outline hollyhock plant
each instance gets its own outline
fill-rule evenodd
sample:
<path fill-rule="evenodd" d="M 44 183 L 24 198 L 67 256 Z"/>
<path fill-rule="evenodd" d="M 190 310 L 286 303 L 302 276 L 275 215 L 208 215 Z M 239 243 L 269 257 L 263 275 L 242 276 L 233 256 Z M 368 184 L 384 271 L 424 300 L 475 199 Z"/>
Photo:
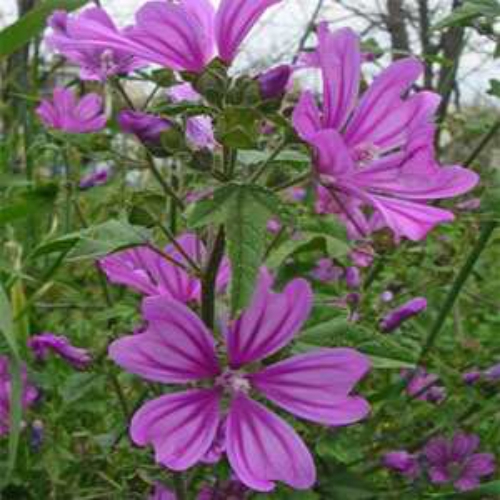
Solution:
<path fill-rule="evenodd" d="M 435 225 L 453 220 L 453 215 L 450 211 L 428 205 L 430 201 L 457 196 L 470 190 L 478 183 L 478 176 L 473 172 L 458 166 L 440 166 L 434 158 L 433 147 L 434 130 L 431 120 L 439 104 L 439 96 L 431 92 L 418 92 L 405 99 L 400 96 L 405 95 L 423 71 L 423 65 L 414 58 L 402 59 L 394 63 L 376 78 L 358 101 L 361 71 L 361 56 L 359 39 L 350 28 L 331 33 L 323 23 L 318 30 L 319 45 L 317 55 L 323 76 L 323 108 L 319 109 L 311 92 L 304 92 L 294 112 L 294 126 L 301 138 L 313 148 L 316 158 L 317 206 L 320 213 L 336 213 L 346 225 L 352 238 L 362 238 L 383 227 L 389 227 L 397 239 L 404 237 L 414 240 L 422 240 Z"/>
<path fill-rule="evenodd" d="M 106 48 L 92 47 L 85 44 L 85 38 L 80 31 L 80 26 L 93 23 L 120 36 L 125 36 L 125 31 L 118 30 L 113 21 L 104 9 L 97 7 L 85 9 L 82 13 L 71 16 L 65 11 L 56 11 L 49 19 L 49 26 L 53 31 L 46 39 L 49 46 L 66 57 L 70 61 L 80 66 L 80 79 L 85 80 L 91 80 L 104 81 L 113 75 L 125 75 L 144 65 L 140 60 L 119 48 L 110 49 Z M 77 42 L 83 41 L 82 46 Z"/>
<path fill-rule="evenodd" d="M 297 416 L 328 426 L 349 425 L 362 419 L 368 414 L 369 405 L 363 398 L 351 395 L 354 386 L 369 370 L 370 363 L 365 356 L 353 349 L 319 349 L 265 366 L 258 366 L 261 361 L 275 354 L 290 343 L 309 315 L 313 299 L 310 287 L 305 280 L 295 279 L 280 293 L 271 292 L 272 279 L 262 272 L 251 305 L 236 320 L 223 327 L 227 364 L 217 357 L 219 350 L 212 334 L 196 314 L 180 303 L 160 296 L 146 298 L 143 303 L 143 315 L 148 324 L 145 333 L 121 338 L 112 343 L 109 349 L 109 356 L 123 368 L 150 381 L 168 384 L 189 384 L 186 391 L 169 393 L 147 403 L 134 414 L 130 429 L 132 440 L 139 446 L 153 445 L 157 462 L 172 470 L 183 471 L 208 458 L 213 461 L 214 445 L 219 451 L 225 451 L 231 467 L 240 481 L 250 488 L 259 491 L 271 491 L 279 480 L 296 489 L 308 489 L 315 483 L 316 474 L 312 457 L 304 443 L 291 426 L 254 399 L 257 393 Z"/>
<path fill-rule="evenodd" d="M 49 128 L 59 130 L 70 133 L 88 133 L 97 132 L 103 129 L 106 124 L 106 117 L 103 113 L 103 103 L 102 99 L 98 94 L 92 93 L 86 95 L 79 101 L 72 90 L 60 87 L 56 87 L 53 93 L 53 97 L 52 101 L 44 99 L 39 106 L 36 111 L 45 126 Z"/>
<path fill-rule="evenodd" d="M 428 469 L 430 480 L 436 484 L 452 483 L 456 490 L 461 491 L 473 490 L 479 486 L 481 478 L 492 474 L 496 468 L 494 455 L 490 453 L 476 453 L 480 443 L 479 436 L 472 434 L 459 433 L 455 434 L 451 441 L 441 436 L 434 438 L 427 443 L 423 451 L 428 463 Z"/>
<path fill-rule="evenodd" d="M 85 19 L 73 26 L 75 31 L 71 41 L 66 44 L 66 50 L 93 47 L 123 51 L 140 59 L 176 70 L 200 73 L 215 56 L 216 48 L 219 57 L 225 64 L 230 64 L 236 56 L 239 47 L 254 25 L 268 8 L 282 0 L 222 0 L 219 7 L 216 11 L 210 0 L 181 0 L 175 3 L 171 2 L 149 1 L 136 12 L 135 25 L 122 34 L 113 28 L 93 19 Z"/>
<path fill-rule="evenodd" d="M 32 351 L 37 360 L 44 361 L 48 358 L 50 352 L 55 353 L 77 369 L 85 369 L 91 363 L 92 359 L 89 353 L 86 349 L 75 347 L 70 342 L 65 336 L 59 336 L 52 333 L 44 333 L 31 337 L 28 341 L 28 346 Z"/>
<path fill-rule="evenodd" d="M 166 246 L 163 253 L 146 246 L 140 246 L 117 252 L 103 258 L 99 261 L 100 267 L 110 282 L 128 287 L 146 296 L 159 295 L 185 303 L 201 301 L 201 281 L 189 271 L 187 256 L 200 266 L 207 255 L 204 243 L 193 234 L 187 233 L 177 238 L 177 247 L 172 244 Z M 228 260 L 224 259 L 219 271 L 216 284 L 217 290 L 221 293 L 225 288 L 229 280 L 230 272 Z"/>
<path fill-rule="evenodd" d="M 417 297 L 409 301 L 390 312 L 382 319 L 380 326 L 382 331 L 386 333 L 392 332 L 398 328 L 402 324 L 409 319 L 417 315 L 426 310 L 427 306 L 427 300 L 422 297 Z"/>
<path fill-rule="evenodd" d="M 8 434 L 10 426 L 10 402 L 12 387 L 11 375 L 9 367 L 9 360 L 6 356 L 0 355 L 0 437 L 3 435 Z M 21 401 L 23 410 L 25 410 L 35 402 L 38 396 L 38 391 L 34 386 L 29 383 L 25 366 L 24 363 L 21 367 L 22 390 Z"/>

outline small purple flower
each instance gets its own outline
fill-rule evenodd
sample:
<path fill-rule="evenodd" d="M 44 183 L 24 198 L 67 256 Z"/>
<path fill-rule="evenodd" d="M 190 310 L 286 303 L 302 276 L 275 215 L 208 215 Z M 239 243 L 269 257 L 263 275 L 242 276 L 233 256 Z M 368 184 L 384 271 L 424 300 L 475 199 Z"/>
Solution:
<path fill-rule="evenodd" d="M 286 191 L 286 195 L 288 199 L 292 201 L 299 202 L 303 201 L 307 194 L 307 192 L 305 188 L 296 186 L 290 188 Z"/>
<path fill-rule="evenodd" d="M 491 382 L 495 382 L 500 380 L 500 363 L 499 363 L 495 365 L 494 365 L 485 371 L 483 375 L 485 379 Z"/>
<path fill-rule="evenodd" d="M 276 218 L 271 218 L 267 223 L 266 227 L 268 232 L 272 234 L 277 234 L 281 231 L 282 227 L 282 225 L 280 221 Z"/>
<path fill-rule="evenodd" d="M 103 103 L 102 99 L 98 94 L 92 93 L 85 95 L 79 102 L 72 90 L 60 87 L 55 87 L 53 94 L 53 101 L 44 99 L 38 107 L 36 111 L 43 123 L 48 127 L 70 133 L 87 133 L 100 131 L 106 126 L 106 117 L 103 113 Z"/>
<path fill-rule="evenodd" d="M 406 370 L 401 373 L 406 380 L 409 380 L 406 390 L 409 396 L 425 401 L 433 403 L 440 403 L 445 398 L 446 394 L 444 387 L 438 385 L 439 379 L 437 375 L 428 373 L 422 368 L 418 368 L 415 370 Z"/>
<path fill-rule="evenodd" d="M 411 300 L 392 311 L 383 318 L 380 325 L 382 331 L 386 333 L 390 333 L 399 327 L 402 323 L 426 310 L 427 306 L 427 300 L 422 297 L 418 297 Z"/>
<path fill-rule="evenodd" d="M 156 482 L 153 494 L 149 495 L 148 500 L 177 500 L 177 496 L 170 490 L 168 489 L 159 482 Z"/>
<path fill-rule="evenodd" d="M 361 283 L 361 277 L 359 269 L 356 267 L 350 266 L 352 267 L 347 267 L 345 270 L 345 278 L 346 284 L 349 289 L 357 289 L 360 287 Z"/>
<path fill-rule="evenodd" d="M 260 92 L 263 99 L 276 99 L 282 97 L 285 91 L 293 71 L 289 65 L 281 65 L 265 72 L 258 76 L 257 80 L 259 84 Z"/>
<path fill-rule="evenodd" d="M 364 268 L 371 266 L 373 262 L 374 256 L 374 250 L 372 246 L 368 244 L 359 244 L 350 252 L 349 256 L 355 266 L 359 267 Z"/>
<path fill-rule="evenodd" d="M 47 37 L 47 42 L 50 47 L 64 55 L 67 59 L 80 67 L 80 76 L 82 80 L 95 80 L 103 82 L 111 76 L 127 74 L 144 65 L 137 58 L 122 50 L 103 47 L 96 47 L 86 43 L 85 28 L 92 25 L 96 29 L 108 30 L 118 36 L 122 35 L 126 32 L 118 30 L 106 11 L 100 8 L 94 7 L 86 10 L 79 14 L 70 16 L 64 11 L 56 11 L 50 18 L 48 23 L 53 32 Z"/>
<path fill-rule="evenodd" d="M 463 382 L 468 385 L 472 385 L 479 381 L 482 377 L 482 373 L 481 371 L 476 369 L 472 369 L 463 374 L 462 377 Z"/>
<path fill-rule="evenodd" d="M 35 452 L 39 451 L 43 443 L 44 437 L 44 426 L 41 420 L 35 419 L 31 426 L 31 432 L 30 443 L 31 447 Z"/>
<path fill-rule="evenodd" d="M 12 386 L 10 369 L 9 368 L 9 359 L 5 356 L 0 355 L 0 436 L 4 435 L 9 433 L 10 423 L 10 402 Z M 34 386 L 29 383 L 27 375 L 26 367 L 23 363 L 21 369 L 22 391 L 21 404 L 22 402 L 22 409 L 25 410 L 34 403 L 38 396 L 38 391 Z"/>
<path fill-rule="evenodd" d="M 110 178 L 111 174 L 111 168 L 106 166 L 97 169 L 81 178 L 79 185 L 79 190 L 87 190 L 97 186 L 100 186 L 106 184 Z"/>
<path fill-rule="evenodd" d="M 173 124 L 167 120 L 154 115 L 142 112 L 129 110 L 124 110 L 119 113 L 118 118 L 118 123 L 122 131 L 135 135 L 143 143 L 148 146 L 158 146 L 160 142 L 161 133 L 171 128 Z"/>
<path fill-rule="evenodd" d="M 393 301 L 394 299 L 394 293 L 390 290 L 385 290 L 385 291 L 381 293 L 380 298 L 381 301 L 385 303 L 388 303 Z"/>
<path fill-rule="evenodd" d="M 80 348 L 73 346 L 65 336 L 58 336 L 51 333 L 44 333 L 31 337 L 28 341 L 28 347 L 32 350 L 34 355 L 38 361 L 45 361 L 51 351 L 55 353 L 77 369 L 85 369 L 91 363 L 92 359 L 89 353 L 86 349 Z"/>
<path fill-rule="evenodd" d="M 382 459 L 383 466 L 393 471 L 401 474 L 410 479 L 416 478 L 420 473 L 420 468 L 418 460 L 418 457 L 404 450 L 385 453 Z"/>
<path fill-rule="evenodd" d="M 435 484 L 441 484 L 452 483 L 457 491 L 467 491 L 472 490 L 479 486 L 480 479 L 491 474 L 495 471 L 495 458 L 493 454 L 487 453 L 475 453 L 480 443 L 479 436 L 472 434 L 456 433 L 451 442 L 443 437 L 436 437 L 429 441 L 423 451 L 428 463 L 428 469 L 431 482 Z"/>
<path fill-rule="evenodd" d="M 335 282 L 339 280 L 344 274 L 344 270 L 340 267 L 335 265 L 331 259 L 327 258 L 323 258 L 318 260 L 315 268 L 311 271 L 310 275 L 315 279 L 321 282 Z"/>

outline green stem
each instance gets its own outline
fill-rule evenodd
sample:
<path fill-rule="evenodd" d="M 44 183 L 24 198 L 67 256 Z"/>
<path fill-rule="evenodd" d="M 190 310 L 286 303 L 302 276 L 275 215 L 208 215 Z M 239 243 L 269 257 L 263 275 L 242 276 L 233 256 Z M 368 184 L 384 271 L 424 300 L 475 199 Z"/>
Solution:
<path fill-rule="evenodd" d="M 472 164 L 482 151 L 489 143 L 500 129 L 500 118 L 493 125 L 477 146 L 472 152 L 468 158 L 464 163 L 464 166 L 468 167 Z"/>
<path fill-rule="evenodd" d="M 158 169 L 151 154 L 147 152 L 147 160 L 148 166 L 153 175 L 163 189 L 166 195 L 170 197 L 175 204 L 182 210 L 184 208 L 184 204 L 182 200 L 178 197 L 173 188 L 166 182 L 161 173 Z"/>
<path fill-rule="evenodd" d="M 283 150 L 286 144 L 286 141 L 282 140 L 270 155 L 255 172 L 250 178 L 250 182 L 256 183 L 260 178 L 266 171 L 272 163 L 279 155 Z"/>
<path fill-rule="evenodd" d="M 497 225 L 497 221 L 488 221 L 483 223 L 479 238 L 469 255 L 466 261 L 455 280 L 437 317 L 425 343 L 420 356 L 419 364 L 422 364 L 426 359 L 431 351 L 444 324 L 469 276 L 473 270 L 475 265 L 482 253 L 486 248 L 489 241 Z"/>
<path fill-rule="evenodd" d="M 187 500 L 187 495 L 185 482 L 182 473 L 178 472 L 173 474 L 173 480 L 176 497 L 177 500 Z"/>
<path fill-rule="evenodd" d="M 207 327 L 213 330 L 215 321 L 215 290 L 218 271 L 224 255 L 225 243 L 225 239 L 224 228 L 221 226 L 219 230 L 202 279 L 202 318 Z"/>
<path fill-rule="evenodd" d="M 273 191 L 278 192 L 302 183 L 311 178 L 311 174 L 312 173 L 308 172 L 306 173 L 301 175 L 283 183 L 276 186 L 272 188 Z"/>

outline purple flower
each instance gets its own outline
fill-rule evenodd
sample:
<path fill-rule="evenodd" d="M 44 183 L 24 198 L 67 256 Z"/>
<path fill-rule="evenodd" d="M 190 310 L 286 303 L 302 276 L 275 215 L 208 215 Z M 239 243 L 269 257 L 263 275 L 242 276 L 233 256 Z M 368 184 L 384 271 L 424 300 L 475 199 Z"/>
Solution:
<path fill-rule="evenodd" d="M 7 357 L 0 355 L 0 436 L 4 435 L 9 433 L 10 423 L 10 402 L 12 386 L 11 377 L 9 366 L 9 361 Z M 25 410 L 34 403 L 38 396 L 38 392 L 36 388 L 28 382 L 27 372 L 24 363 L 21 367 L 22 393 L 21 400 L 23 410 Z"/>
<path fill-rule="evenodd" d="M 107 183 L 111 175 L 111 169 L 112 168 L 108 167 L 97 168 L 97 169 L 81 178 L 79 185 L 79 189 L 84 190 L 90 189 L 97 186 L 103 185 Z"/>
<path fill-rule="evenodd" d="M 353 263 L 358 267 L 364 268 L 369 267 L 373 263 L 374 255 L 374 250 L 372 246 L 368 244 L 359 244 L 350 252 L 349 256 Z"/>
<path fill-rule="evenodd" d="M 361 283 L 361 277 L 359 269 L 356 267 L 350 266 L 352 267 L 347 267 L 345 270 L 345 279 L 347 287 L 351 289 L 356 289 L 360 287 Z"/>
<path fill-rule="evenodd" d="M 463 382 L 468 385 L 472 385 L 479 381 L 482 377 L 482 375 L 481 371 L 476 369 L 472 369 L 463 374 L 462 377 Z"/>
<path fill-rule="evenodd" d="M 428 462 L 429 474 L 431 481 L 436 484 L 452 483 L 457 491 L 466 491 L 475 489 L 479 484 L 482 477 L 492 474 L 495 469 L 495 458 L 493 454 L 487 453 L 475 453 L 480 443 L 478 436 L 472 434 L 456 433 L 451 442 L 443 437 L 437 437 L 428 442 L 424 449 L 424 454 Z"/>
<path fill-rule="evenodd" d="M 494 365 L 488 369 L 483 374 L 485 379 L 491 382 L 495 382 L 499 380 L 500 380 L 500 363 Z"/>
<path fill-rule="evenodd" d="M 439 95 L 426 91 L 417 93 L 403 99 L 422 71 L 422 63 L 412 58 L 402 59 L 394 63 L 374 80 L 358 102 L 361 70 L 361 56 L 359 39 L 350 28 L 330 33 L 323 23 L 318 32 L 319 44 L 317 55 L 323 75 L 324 91 L 321 113 L 311 92 L 304 92 L 294 112 L 294 125 L 301 138 L 314 147 L 318 202 L 317 207 L 322 213 L 334 213 L 345 223 L 351 238 L 362 238 L 375 231 L 388 226 L 397 239 L 403 237 L 419 241 L 437 224 L 453 220 L 452 212 L 427 204 L 434 200 L 453 197 L 471 190 L 480 178 L 473 172 L 458 166 L 440 166 L 435 159 L 433 144 L 434 129 L 432 119 L 439 104 Z"/>
<path fill-rule="evenodd" d="M 428 373 L 422 368 L 418 368 L 412 371 L 409 370 L 402 373 L 404 378 L 409 381 L 406 390 L 409 396 L 425 401 L 433 403 L 438 403 L 442 402 L 446 395 L 445 388 L 437 385 L 439 381 L 438 375 Z"/>
<path fill-rule="evenodd" d="M 95 48 L 118 50 L 146 61 L 168 67 L 174 70 L 200 73 L 215 56 L 215 46 L 217 46 L 219 58 L 229 65 L 236 55 L 238 48 L 254 25 L 267 9 L 282 0 L 222 0 L 216 13 L 210 0 L 181 0 L 175 3 L 151 1 L 142 6 L 136 14 L 136 22 L 134 26 L 121 33 L 110 27 L 90 19 L 78 25 L 79 40 L 74 38 L 66 45 L 67 49 Z"/>
<path fill-rule="evenodd" d="M 146 145 L 153 147 L 160 144 L 161 133 L 171 128 L 173 123 L 157 116 L 142 112 L 130 110 L 124 110 L 119 113 L 118 118 L 118 123 L 122 131 L 135 135 L 138 139 Z"/>
<path fill-rule="evenodd" d="M 149 496 L 147 500 L 177 500 L 177 498 L 175 494 L 170 490 L 163 486 L 161 483 L 157 482 L 158 483 L 155 483 L 154 493 Z"/>
<path fill-rule="evenodd" d="M 70 133 L 87 133 L 99 131 L 105 127 L 106 123 L 106 117 L 103 113 L 103 102 L 101 97 L 94 93 L 87 94 L 81 100 L 77 101 L 74 93 L 69 89 L 59 87 L 55 87 L 53 94 L 53 100 L 51 101 L 44 99 L 38 107 L 36 111 L 43 123 L 48 127 Z"/>
<path fill-rule="evenodd" d="M 335 265 L 331 259 L 323 258 L 318 260 L 316 266 L 310 274 L 313 278 L 319 281 L 324 282 L 334 282 L 339 280 L 344 274 L 344 270 L 340 267 Z"/>
<path fill-rule="evenodd" d="M 390 333 L 399 327 L 402 323 L 426 310 L 427 306 L 427 300 L 421 296 L 416 298 L 412 299 L 386 315 L 382 320 L 380 326 L 382 331 L 386 333 Z"/>
<path fill-rule="evenodd" d="M 392 302 L 394 299 L 394 293 L 390 290 L 385 290 L 385 291 L 381 293 L 380 298 L 381 301 L 387 303 Z"/>
<path fill-rule="evenodd" d="M 127 74 L 144 65 L 141 61 L 119 48 L 96 47 L 89 44 L 85 32 L 85 27 L 90 24 L 97 30 L 103 30 L 118 37 L 126 35 L 124 31 L 118 30 L 106 11 L 102 8 L 94 7 L 86 10 L 79 14 L 70 16 L 64 11 L 56 11 L 49 20 L 49 25 L 52 29 L 52 34 L 47 37 L 47 42 L 50 47 L 64 55 L 68 60 L 80 66 L 80 77 L 84 80 L 91 80 L 104 81 L 111 76 Z"/>
<path fill-rule="evenodd" d="M 92 359 L 88 351 L 82 348 L 74 347 L 65 336 L 58 336 L 51 333 L 44 333 L 31 337 L 28 341 L 28 346 L 33 352 L 38 361 L 45 361 L 51 351 L 56 354 L 78 369 L 85 369 L 91 363 Z"/>
<path fill-rule="evenodd" d="M 32 449 L 36 452 L 38 452 L 42 446 L 44 439 L 44 425 L 42 421 L 37 419 L 32 422 L 31 429 L 30 444 Z"/>
<path fill-rule="evenodd" d="M 288 189 L 285 194 L 290 201 L 300 202 L 303 201 L 307 194 L 307 192 L 305 188 L 295 186 Z"/>
<path fill-rule="evenodd" d="M 211 150 L 214 149 L 217 143 L 214 136 L 214 132 L 212 123 L 212 119 L 208 116 L 202 115 L 187 118 L 186 127 L 186 136 L 188 141 L 194 148 L 199 149 L 207 148 Z"/>
<path fill-rule="evenodd" d="M 272 234 L 277 234 L 281 231 L 282 227 L 282 225 L 280 221 L 276 218 L 272 218 L 268 220 L 266 227 L 268 232 Z"/>
<path fill-rule="evenodd" d="M 309 315 L 313 300 L 310 287 L 304 279 L 293 280 L 280 294 L 271 292 L 271 280 L 268 274 L 262 272 L 250 306 L 235 320 L 223 327 L 227 356 L 227 364 L 218 358 L 218 349 L 212 334 L 197 316 L 183 304 L 160 297 L 147 297 L 143 303 L 143 315 L 149 326 L 144 334 L 127 336 L 112 343 L 109 350 L 110 357 L 127 371 L 154 382 L 190 385 L 186 391 L 169 393 L 147 403 L 135 413 L 131 423 L 131 438 L 138 446 L 154 446 L 157 462 L 172 470 L 185 470 L 200 462 L 211 452 L 214 442 L 220 447 L 220 428 L 225 428 L 225 449 L 231 468 L 242 483 L 256 491 L 272 491 L 277 480 L 297 489 L 308 489 L 314 484 L 316 475 L 312 457 L 302 440 L 291 426 L 250 396 L 259 393 L 283 409 L 303 418 L 326 425 L 335 426 L 353 424 L 369 413 L 369 405 L 364 399 L 350 394 L 355 385 L 369 370 L 370 363 L 366 357 L 353 349 L 320 349 L 265 366 L 259 363 L 290 343 Z"/>
<path fill-rule="evenodd" d="M 383 456 L 382 461 L 383 466 L 391 470 L 401 474 L 411 479 L 416 478 L 420 473 L 420 467 L 416 456 L 406 451 L 402 450 L 398 451 L 388 452 Z"/>
<path fill-rule="evenodd" d="M 112 254 L 100 260 L 99 264 L 109 281 L 116 284 L 124 285 L 140 293 L 148 296 L 161 295 L 168 299 L 177 300 L 184 303 L 201 300 L 201 281 L 190 273 L 185 254 L 194 260 L 198 265 L 202 266 L 206 257 L 206 250 L 202 242 L 193 234 L 187 233 L 177 238 L 177 243 L 183 251 L 184 255 L 173 245 L 168 245 L 164 250 L 165 256 L 147 246 L 139 246 Z M 217 278 L 217 291 L 223 291 L 229 282 L 230 272 L 228 259 L 224 259 Z"/>
<path fill-rule="evenodd" d="M 193 86 L 189 83 L 184 83 L 182 84 L 175 85 L 167 89 L 166 93 L 169 98 L 175 103 L 186 102 L 199 102 L 202 98 L 200 94 L 194 90 Z"/>
<path fill-rule="evenodd" d="M 274 99 L 282 97 L 285 91 L 293 71 L 289 65 L 280 65 L 261 74 L 257 79 L 259 86 L 261 95 L 263 99 Z"/>

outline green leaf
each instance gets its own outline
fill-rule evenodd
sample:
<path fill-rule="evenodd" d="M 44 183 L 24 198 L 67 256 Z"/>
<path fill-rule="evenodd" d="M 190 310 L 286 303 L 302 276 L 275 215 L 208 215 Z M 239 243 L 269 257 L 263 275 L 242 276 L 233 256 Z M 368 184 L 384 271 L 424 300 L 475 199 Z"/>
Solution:
<path fill-rule="evenodd" d="M 0 330 L 4 337 L 11 353 L 10 360 L 11 389 L 10 398 L 10 417 L 9 440 L 7 465 L 5 473 L 0 483 L 0 491 L 4 489 L 9 483 L 16 464 L 18 451 L 22 417 L 22 386 L 21 363 L 19 355 L 19 351 L 15 336 L 13 317 L 10 302 L 3 287 L 0 285 Z"/>
<path fill-rule="evenodd" d="M 259 127 L 261 115 L 255 109 L 237 106 L 230 106 L 225 108 L 216 121 L 215 134 L 218 141 L 224 145 L 231 148 L 243 150 L 251 150 L 256 148 L 259 135 Z"/>
<path fill-rule="evenodd" d="M 452 13 L 434 26 L 435 30 L 456 26 L 469 26 L 476 18 L 484 17 L 491 21 L 500 15 L 500 3 L 496 0 L 467 0 L 461 7 L 454 9 Z"/>
<path fill-rule="evenodd" d="M 73 11 L 85 5 L 90 0 L 47 0 L 38 7 L 32 10 L 15 23 L 9 26 L 0 32 L 0 59 L 8 56 L 21 48 L 42 31 L 45 27 L 47 18 L 56 10 L 61 9 L 68 11 Z"/>
<path fill-rule="evenodd" d="M 496 79 L 490 79 L 489 84 L 490 82 L 490 88 L 487 92 L 488 94 L 498 98 L 500 98 L 500 80 Z M 500 40 L 499 43 L 500 45 Z"/>
<path fill-rule="evenodd" d="M 116 219 L 112 219 L 104 223 L 91 227 L 78 232 L 68 234 L 44 243 L 35 249 L 32 257 L 37 257 L 56 252 L 68 252 L 67 260 L 73 262 L 82 260 L 99 258 L 119 249 L 137 245 L 144 244 L 149 241 L 150 231 L 140 226 L 134 226 L 125 221 Z"/>
<path fill-rule="evenodd" d="M 189 228 L 194 229 L 205 226 L 210 223 L 219 224 L 225 220 L 226 216 L 226 205 L 232 196 L 234 191 L 233 184 L 224 186 L 214 191 L 212 195 L 204 198 L 189 206 L 186 212 L 187 223 Z"/>
<path fill-rule="evenodd" d="M 457 499 L 461 500 L 472 499 L 482 499 L 489 498 L 500 497 L 500 480 L 496 480 L 488 483 L 483 484 L 471 491 L 460 493 L 440 493 L 431 495 L 431 498 L 449 499 L 450 500 Z M 486 494 L 489 497 L 485 497 Z"/>
<path fill-rule="evenodd" d="M 240 186 L 231 197 L 226 209 L 226 233 L 228 244 L 228 252 L 231 263 L 232 276 L 230 289 L 231 303 L 231 308 L 233 315 L 244 308 L 249 302 L 253 294 L 259 268 L 262 262 L 265 249 L 266 237 L 266 223 L 276 211 L 275 207 L 279 204 L 272 193 L 256 186 Z"/>

